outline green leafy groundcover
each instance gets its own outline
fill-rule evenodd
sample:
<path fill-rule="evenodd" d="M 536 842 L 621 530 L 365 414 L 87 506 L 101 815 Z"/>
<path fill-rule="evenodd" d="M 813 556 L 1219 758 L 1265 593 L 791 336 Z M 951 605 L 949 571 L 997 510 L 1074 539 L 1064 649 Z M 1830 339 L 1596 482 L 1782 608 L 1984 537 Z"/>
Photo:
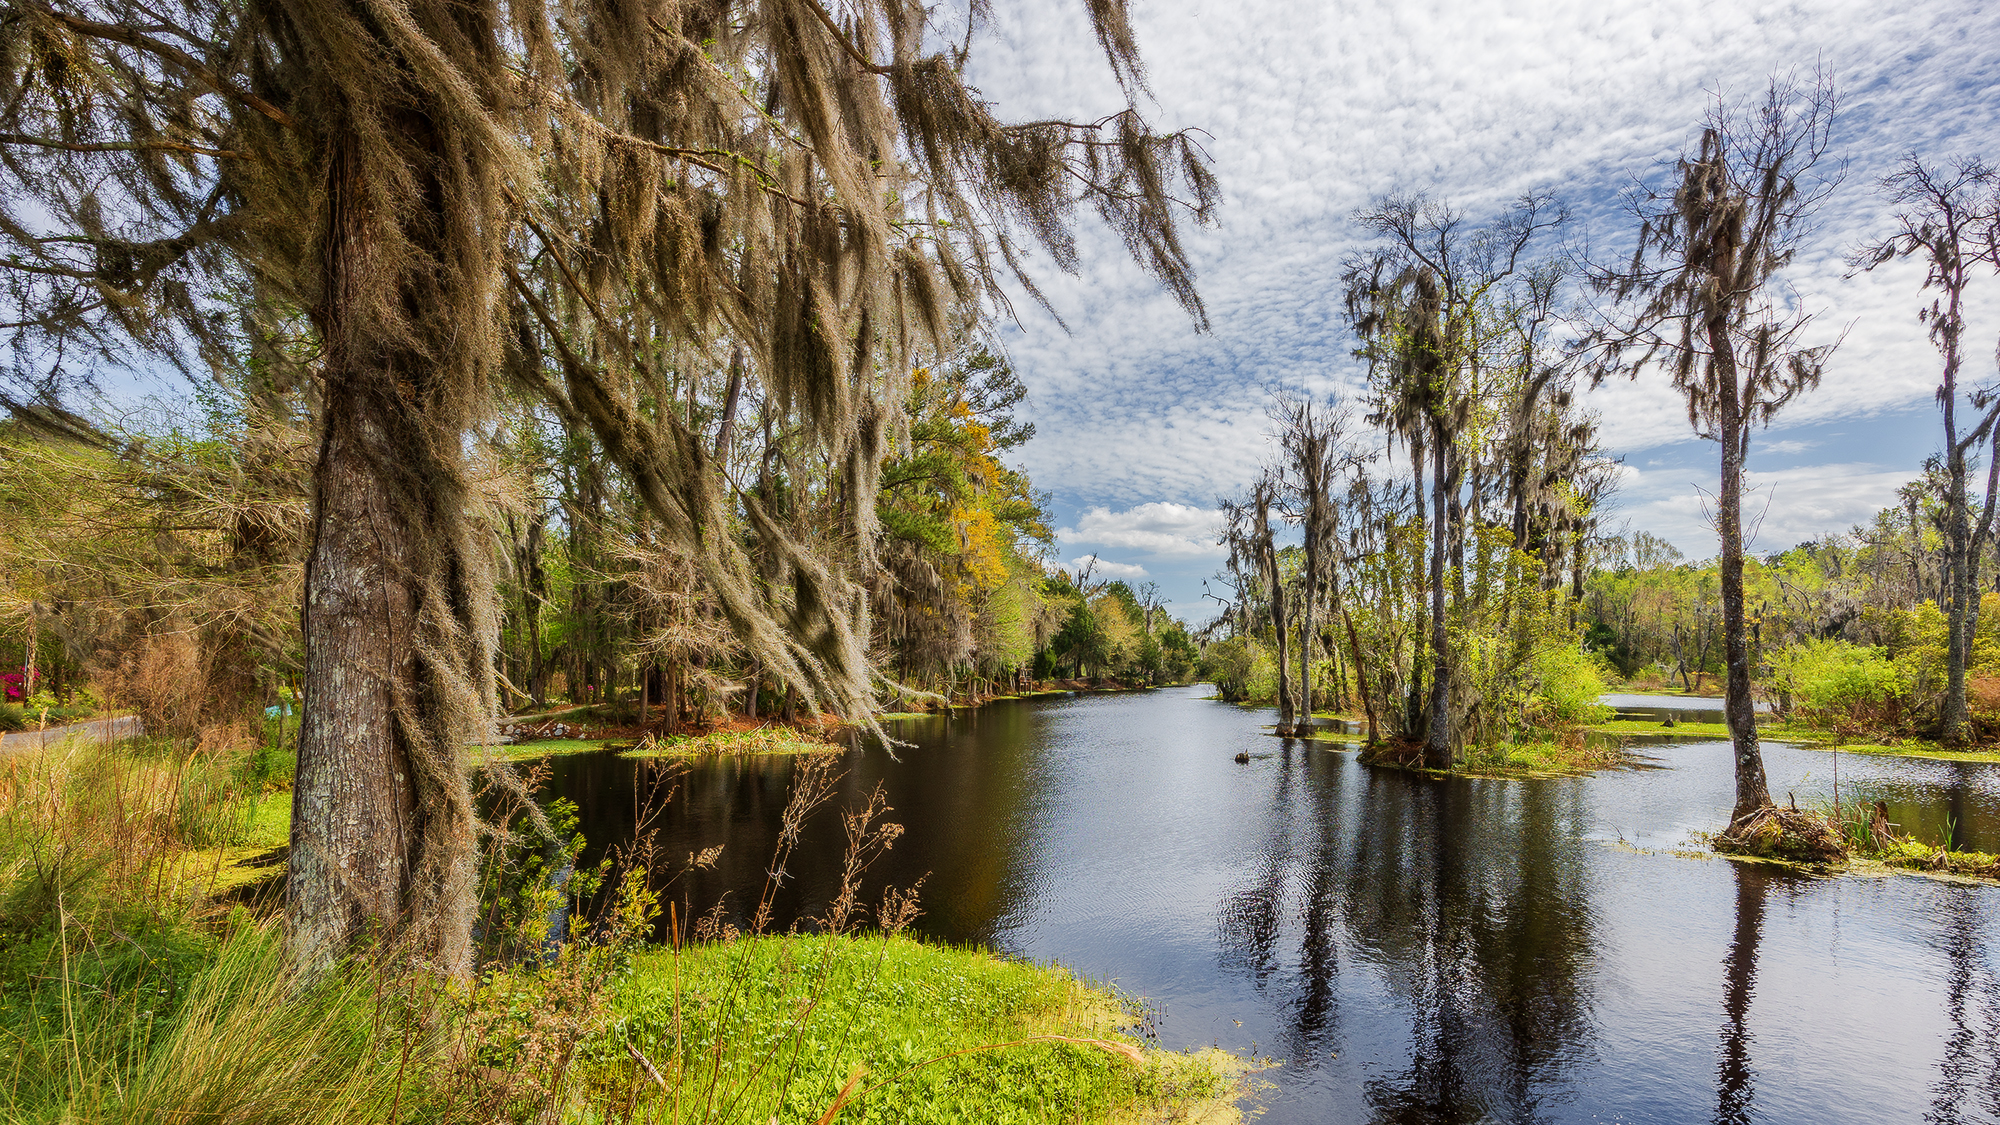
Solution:
<path fill-rule="evenodd" d="M 607 1061 L 625 1058 L 635 1049 L 664 1072 L 683 1074 L 682 1095 L 733 1107 L 725 1118 L 750 1122 L 818 1121 L 856 1074 L 860 1074 L 837 1120 L 846 1123 L 1004 1123 L 1189 1119 L 1189 1115 L 1226 1108 L 1235 1091 L 1236 1058 L 1221 1051 L 1192 1055 L 1141 1049 L 1120 1028 L 1133 1020 L 1115 994 L 1080 983 L 1064 969 L 1019 963 L 989 953 L 879 935 L 773 936 L 641 952 L 613 1002 L 612 1041 L 597 1044 Z"/>

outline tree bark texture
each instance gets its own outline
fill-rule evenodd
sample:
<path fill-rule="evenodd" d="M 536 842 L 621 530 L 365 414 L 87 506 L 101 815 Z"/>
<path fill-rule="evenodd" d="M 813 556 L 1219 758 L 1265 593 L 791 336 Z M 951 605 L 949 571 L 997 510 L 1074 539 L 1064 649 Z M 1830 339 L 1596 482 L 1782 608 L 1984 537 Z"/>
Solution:
<path fill-rule="evenodd" d="M 314 477 L 313 535 L 304 582 L 305 704 L 293 801 L 287 911 L 288 938 L 295 963 L 314 972 L 374 939 L 402 959 L 459 977 L 470 973 L 475 826 L 462 756 L 482 709 L 490 709 L 491 613 L 482 614 L 492 577 L 479 563 L 484 541 L 468 531 L 470 499 L 458 472 L 463 429 L 449 392 L 435 385 L 436 360 L 381 329 L 382 294 L 411 311 L 431 296 L 421 272 L 386 262 L 376 186 L 364 181 L 351 137 L 330 140 L 322 301 L 313 312 L 325 342 L 322 440 Z M 411 141 L 421 143 L 429 123 L 413 112 L 399 118 Z"/>
<path fill-rule="evenodd" d="M 1433 470 L 1432 477 L 1433 524 L 1429 565 L 1431 676 L 1428 704 L 1428 718 L 1423 756 L 1426 769 L 1449 769 L 1453 764 L 1449 707 L 1450 680 L 1449 667 L 1449 639 L 1445 609 L 1447 537 L 1445 442 L 1442 436 L 1434 433 L 1432 443 Z"/>
<path fill-rule="evenodd" d="M 1744 593 L 1744 569 L 1741 509 L 1745 430 L 1750 423 L 1743 415 L 1743 391 L 1734 360 L 1726 317 L 1712 318 L 1709 330 L 1717 388 L 1722 451 L 1718 500 L 1720 591 L 1722 602 L 1726 675 L 1725 714 L 1732 737 L 1736 793 L 1732 823 L 1771 804 L 1756 731 Z"/>
<path fill-rule="evenodd" d="M 370 927 L 388 933 L 401 927 L 417 834 L 418 812 L 408 752 L 396 736 L 393 710 L 399 681 L 410 684 L 415 653 L 411 632 L 415 597 L 408 580 L 412 531 L 374 467 L 391 454 L 383 424 L 350 379 L 328 380 L 325 431 L 315 475 L 314 535 L 306 573 L 304 711 L 293 800 L 288 913 L 294 954 L 303 965 L 320 965 L 345 953 L 353 939 Z"/>

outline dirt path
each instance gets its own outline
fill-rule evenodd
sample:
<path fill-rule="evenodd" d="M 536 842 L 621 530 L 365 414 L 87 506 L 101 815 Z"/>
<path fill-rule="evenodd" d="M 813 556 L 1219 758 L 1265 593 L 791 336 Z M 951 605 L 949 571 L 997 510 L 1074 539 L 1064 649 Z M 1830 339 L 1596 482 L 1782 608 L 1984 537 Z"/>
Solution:
<path fill-rule="evenodd" d="M 65 739 L 73 736 L 92 741 L 108 741 L 137 736 L 142 732 L 138 717 L 127 715 L 55 727 L 42 731 L 29 731 L 0 734 L 0 755 L 24 752 L 58 744 Z"/>

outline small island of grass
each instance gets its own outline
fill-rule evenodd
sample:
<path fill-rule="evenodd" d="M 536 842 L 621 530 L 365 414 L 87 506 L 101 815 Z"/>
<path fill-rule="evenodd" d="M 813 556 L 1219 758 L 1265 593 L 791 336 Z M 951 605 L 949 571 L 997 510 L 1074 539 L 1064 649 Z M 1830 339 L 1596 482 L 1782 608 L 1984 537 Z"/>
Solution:
<path fill-rule="evenodd" d="M 766 726 L 743 730 L 722 729 L 700 734 L 649 737 L 621 752 L 622 756 L 633 758 L 695 758 L 709 756 L 773 756 L 839 754 L 849 750 L 845 744 L 830 741 L 823 733 L 782 726 Z"/>

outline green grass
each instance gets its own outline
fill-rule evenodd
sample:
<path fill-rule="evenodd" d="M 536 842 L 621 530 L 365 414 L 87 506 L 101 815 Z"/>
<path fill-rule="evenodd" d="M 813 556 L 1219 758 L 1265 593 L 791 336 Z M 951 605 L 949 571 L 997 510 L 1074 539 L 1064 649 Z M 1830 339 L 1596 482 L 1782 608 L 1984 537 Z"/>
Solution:
<path fill-rule="evenodd" d="M 492 746 L 491 751 L 496 756 L 509 761 L 532 760 L 571 754 L 597 752 L 629 743 L 620 743 L 613 740 L 583 739 L 543 739 L 511 744 Z"/>
<path fill-rule="evenodd" d="M 1541 740 L 1505 744 L 1468 751 L 1450 774 L 1487 778 L 1517 778 L 1582 776 L 1621 764 L 1623 756 L 1617 749 L 1584 739 L 1579 741 Z"/>
<path fill-rule="evenodd" d="M 418 1090 L 399 1067 L 405 1035 L 424 1035 L 398 1018 L 396 1001 L 357 976 L 337 975 L 314 988 L 300 989 L 286 970 L 277 926 L 242 925 L 224 937 L 190 925 L 153 925 L 117 941 L 93 943 L 73 929 L 11 942 L 0 954 L 0 1095 L 10 1122 L 272 1121 L 300 1125 L 342 1125 L 389 1120 L 396 1104 L 410 1109 Z"/>
<path fill-rule="evenodd" d="M 1499 779 L 1511 779 L 1583 776 L 1600 770 L 1623 767 L 1629 761 L 1622 747 L 1608 740 L 1591 738 L 1579 733 L 1552 739 L 1535 739 L 1467 750 L 1450 770 L 1423 769 L 1418 763 L 1421 749 L 1413 744 L 1379 743 L 1363 747 L 1361 760 L 1366 764 L 1405 769 L 1437 776 L 1458 776 Z"/>
<path fill-rule="evenodd" d="M 695 736 L 680 735 L 642 741 L 637 747 L 623 751 L 623 756 L 638 758 L 687 758 L 711 755 L 747 756 L 776 755 L 828 754 L 843 753 L 847 747 L 792 728 L 778 727 L 764 727 L 748 731 L 721 731 Z"/>
<path fill-rule="evenodd" d="M 1219 1051 L 1192 1055 L 1141 1049 L 1124 1029 L 1135 1017 L 1111 991 L 1084 985 L 1060 967 L 1041 967 L 903 937 L 761 937 L 639 954 L 611 1004 L 615 1040 L 595 1045 L 606 1061 L 628 1058 L 628 1043 L 669 1076 L 683 1076 L 682 1095 L 729 1105 L 725 1121 L 818 1121 L 853 1075 L 862 1075 L 838 1120 L 853 1123 L 1006 1123 L 1186 1119 L 1168 1114 L 1227 1102 L 1234 1094 L 1235 1059 Z"/>
<path fill-rule="evenodd" d="M 1707 738 L 1730 738 L 1730 733 L 1726 723 L 1678 722 L 1670 727 L 1657 720 L 1611 720 L 1584 727 L 1587 731 L 1608 735 L 1653 734 Z"/>
<path fill-rule="evenodd" d="M 1891 745 L 1870 743 L 1846 743 L 1817 745 L 1810 748 L 1861 754 L 1934 759 L 1952 761 L 1991 763 L 2000 762 L 2000 753 L 1992 750 L 1971 750 L 1949 749 L 1927 741 L 1911 740 Z"/>
<path fill-rule="evenodd" d="M 1849 741 L 1866 737 L 1841 735 L 1831 731 L 1794 724 L 1775 723 L 1759 729 L 1760 738 L 1767 741 L 1792 743 L 1811 749 L 1862 754 L 1985 763 L 2000 763 L 2000 749 L 1964 748 L 1949 748 L 1925 739 L 1899 739 L 1893 742 Z"/>
<path fill-rule="evenodd" d="M 535 1119 L 545 1105 L 563 1123 L 658 1118 L 750 1125 L 818 1120 L 856 1077 L 839 1122 L 1064 1122 L 1232 1119 L 1237 1060 L 1221 1051 L 1192 1055 L 1138 1049 L 1121 1030 L 1134 1019 L 1115 992 L 1082 984 L 1061 968 L 1028 966 L 985 953 L 875 935 L 755 937 L 673 951 L 632 944 L 646 929 L 646 892 L 623 883 L 612 938 L 571 941 L 555 959 L 498 960 L 471 989 L 416 972 L 381 979 L 362 957 L 308 987 L 289 976 L 277 923 L 214 897 L 232 889 L 221 867 L 286 839 L 291 801 L 275 790 L 251 799 L 217 780 L 247 777 L 247 762 L 221 763 L 174 748 L 90 745 L 23 755 L 0 794 L 0 1122 L 21 1123 L 223 1121 L 342 1125 L 410 1120 L 440 1125 Z M 636 1062 L 635 1050 L 662 1070 L 658 1079 Z M 604 932 L 579 919 L 576 935 Z"/>

